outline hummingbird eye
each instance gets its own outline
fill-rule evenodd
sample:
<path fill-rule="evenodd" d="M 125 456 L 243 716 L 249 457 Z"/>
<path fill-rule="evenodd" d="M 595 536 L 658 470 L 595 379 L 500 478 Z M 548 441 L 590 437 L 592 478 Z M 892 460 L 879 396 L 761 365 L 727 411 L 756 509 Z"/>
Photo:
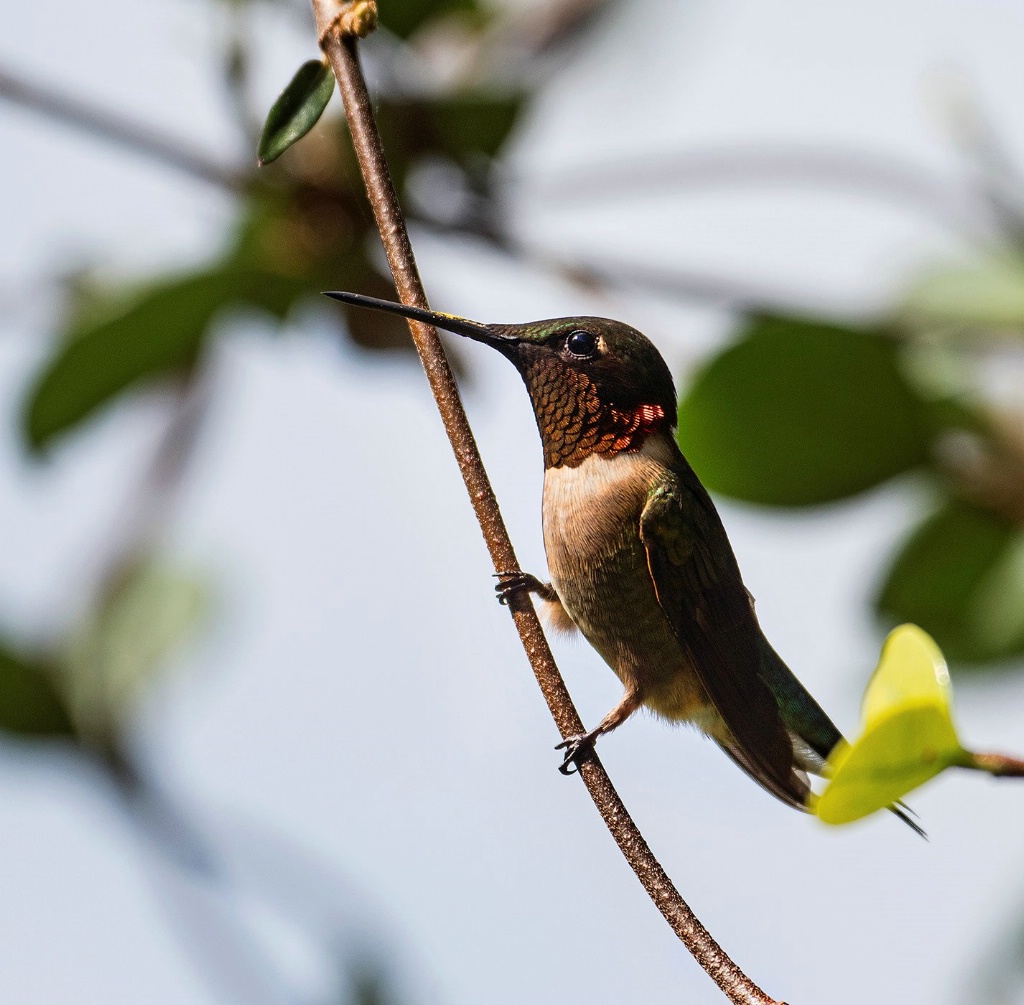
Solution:
<path fill-rule="evenodd" d="M 567 336 L 565 344 L 566 349 L 571 355 L 581 358 L 591 357 L 597 349 L 597 339 L 592 333 L 584 330 L 574 330 Z"/>

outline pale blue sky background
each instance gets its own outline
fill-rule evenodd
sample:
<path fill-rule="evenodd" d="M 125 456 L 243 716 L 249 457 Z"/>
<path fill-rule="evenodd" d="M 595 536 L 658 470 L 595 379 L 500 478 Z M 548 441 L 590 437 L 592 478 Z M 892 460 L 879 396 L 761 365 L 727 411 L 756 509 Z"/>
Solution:
<path fill-rule="evenodd" d="M 176 525 L 175 548 L 212 572 L 221 589 L 220 621 L 149 703 L 139 740 L 156 773 L 253 883 L 303 889 L 302 909 L 345 928 L 368 913 L 400 955 L 417 1003 L 512 1005 L 719 1002 L 718 993 L 673 937 L 630 875 L 579 784 L 556 773 L 555 733 L 506 614 L 491 599 L 490 567 L 420 372 L 338 349 L 312 319 L 283 340 L 237 324 L 218 354 L 219 399 Z M 556 207 L 539 194 L 542 177 L 627 153 L 651 158 L 716 143 L 833 143 L 903 158 L 955 183 L 961 171 L 940 111 L 950 78 L 968 79 L 1009 147 L 1024 162 L 1024 10 L 1012 0 L 895 0 L 863 3 L 629 2 L 554 77 L 509 155 L 523 182 L 512 216 L 522 236 L 565 255 L 587 252 L 718 272 L 793 291 L 813 305 L 884 307 L 916 269 L 959 248 L 949 233 L 911 208 L 832 191 L 726 189 Z M 973 964 L 1024 905 L 1024 790 L 975 778 L 951 777 L 913 798 L 932 838 L 925 845 L 888 817 L 834 832 L 773 802 L 697 735 L 639 717 L 601 745 L 607 767 L 650 842 L 702 920 L 758 982 L 789 1002 L 965 1003 Z M 3 622 L 28 636 L 74 611 L 76 592 L 162 419 L 160 401 L 125 402 L 65 445 L 46 468 L 27 466 L 10 431 L 20 387 L 41 356 L 54 305 L 42 278 L 86 260 L 135 274 L 204 258 L 232 209 L 211 189 L 0 104 L 5 241 L 0 246 L 0 394 L 5 420 L 0 447 L 0 606 Z M 1 746 L 0 763 L 0 995 L 5 1001 L 116 1005 L 224 1002 L 197 978 L 159 905 L 164 882 L 95 781 L 62 762 Z M 854 729 L 860 693 L 881 641 L 864 605 L 886 551 L 920 506 L 920 487 L 901 483 L 854 503 L 793 517 L 723 503 L 722 512 L 767 634 L 844 730 Z M 242 154 L 208 71 L 219 28 L 206 3 L 110 1 L 62 10 L 63 30 L 54 32 L 52 7 L 18 4 L 7 11 L 0 62 L 191 137 L 225 159 Z M 417 252 L 433 304 L 489 322 L 581 313 L 615 314 L 648 332 L 679 374 L 728 332 L 728 317 L 633 296 L 603 300 L 480 253 L 421 240 Z M 541 455 L 521 382 L 502 359 L 473 345 L 476 384 L 467 405 L 525 569 L 544 572 L 539 520 Z M 1023 747 L 1024 694 L 1016 678 L 991 678 L 957 687 L 963 735 L 994 749 Z M 325 981 L 323 967 L 294 930 L 257 902 L 241 905 L 269 960 L 310 995 Z M 295 18 L 261 10 L 259 73 L 267 103 L 313 46 Z M 618 683 L 587 646 L 556 641 L 556 653 L 587 723 L 617 699 Z M 323 860 L 338 878 L 336 888 L 268 876 L 266 846 L 275 834 Z M 269 978 L 244 999 L 257 1005 L 285 1000 Z"/>

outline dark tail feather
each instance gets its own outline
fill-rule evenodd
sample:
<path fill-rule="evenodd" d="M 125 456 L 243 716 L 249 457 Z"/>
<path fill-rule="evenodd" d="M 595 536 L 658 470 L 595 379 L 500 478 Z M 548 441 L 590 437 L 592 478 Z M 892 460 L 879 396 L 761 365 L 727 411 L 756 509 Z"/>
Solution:
<path fill-rule="evenodd" d="M 806 773 L 794 766 L 790 784 L 785 788 L 775 783 L 774 779 L 751 762 L 741 747 L 736 744 L 716 740 L 720 748 L 751 778 L 771 794 L 787 805 L 803 811 L 807 811 L 807 799 L 810 793 L 810 788 Z"/>
<path fill-rule="evenodd" d="M 901 801 L 888 807 L 889 811 L 892 813 L 915 832 L 919 836 L 927 841 L 928 837 L 927 833 L 912 817 L 918 816 L 911 808 Z"/>
<path fill-rule="evenodd" d="M 760 659 L 759 674 L 774 696 L 784 723 L 789 730 L 797 736 L 824 761 L 842 736 L 838 729 L 775 651 L 762 633 L 760 641 Z"/>
<path fill-rule="evenodd" d="M 825 761 L 842 736 L 830 719 L 774 650 L 762 633 L 760 674 L 776 698 L 785 725 Z M 887 808 L 897 817 L 921 837 L 927 840 L 927 832 L 911 817 L 916 817 L 916 813 L 901 801 Z"/>

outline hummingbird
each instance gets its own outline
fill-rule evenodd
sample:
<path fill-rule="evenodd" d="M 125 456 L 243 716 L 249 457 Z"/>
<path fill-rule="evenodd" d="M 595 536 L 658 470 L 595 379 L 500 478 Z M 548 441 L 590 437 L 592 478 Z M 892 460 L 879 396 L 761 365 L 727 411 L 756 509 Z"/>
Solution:
<path fill-rule="evenodd" d="M 496 349 L 515 366 L 526 386 L 538 426 L 544 456 L 543 531 L 550 583 L 518 570 L 499 573 L 498 596 L 505 603 L 519 590 L 536 595 L 554 629 L 579 630 L 619 678 L 625 690 L 620 700 L 595 727 L 558 745 L 566 751 L 560 770 L 571 774 L 592 751 L 597 738 L 615 729 L 642 707 L 667 720 L 692 724 L 708 736 L 753 780 L 788 806 L 807 811 L 811 790 L 807 774 L 820 774 L 843 735 L 764 637 L 719 513 L 674 439 L 678 403 L 671 372 L 649 338 L 625 323 L 600 317 L 568 317 L 517 324 L 489 324 L 352 293 L 331 291 L 325 295 L 351 305 L 392 313 L 458 334 Z M 899 804 L 889 808 L 917 832 L 923 833 Z"/>

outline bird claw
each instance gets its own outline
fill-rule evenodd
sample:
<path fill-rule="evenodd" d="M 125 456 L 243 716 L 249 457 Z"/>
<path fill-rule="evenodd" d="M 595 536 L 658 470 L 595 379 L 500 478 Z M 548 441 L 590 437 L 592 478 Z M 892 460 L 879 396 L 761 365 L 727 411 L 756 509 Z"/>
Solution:
<path fill-rule="evenodd" d="M 579 771 L 580 765 L 593 755 L 596 739 L 596 735 L 592 733 L 585 733 L 570 737 L 557 745 L 554 750 L 566 749 L 563 761 L 558 770 L 564 775 L 570 775 Z"/>
<path fill-rule="evenodd" d="M 493 574 L 499 581 L 494 587 L 498 601 L 503 606 L 508 604 L 513 595 L 521 591 L 534 592 L 543 591 L 544 585 L 534 575 L 517 570 L 507 570 Z"/>

